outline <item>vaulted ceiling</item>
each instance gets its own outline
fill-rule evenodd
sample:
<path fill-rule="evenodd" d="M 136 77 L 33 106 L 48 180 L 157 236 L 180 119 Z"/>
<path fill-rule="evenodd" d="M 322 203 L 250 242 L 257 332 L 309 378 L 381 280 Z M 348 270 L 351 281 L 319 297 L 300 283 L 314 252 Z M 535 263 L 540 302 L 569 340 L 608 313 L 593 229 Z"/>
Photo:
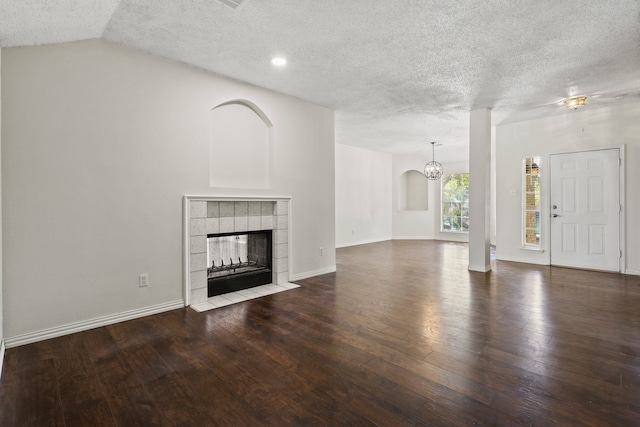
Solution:
<path fill-rule="evenodd" d="M 437 152 L 440 161 L 456 161 L 468 158 L 468 111 L 474 108 L 492 107 L 494 124 L 572 112 L 561 105 L 565 97 L 588 95 L 588 108 L 640 100 L 640 0 L 574 0 L 552 1 L 474 0 L 457 1 L 423 0 L 0 0 L 0 47 L 11 47 L 102 38 L 296 97 L 336 110 L 336 142 L 429 159 L 431 155 L 429 140 L 444 144 Z M 288 58 L 285 68 L 275 68 L 269 61 L 277 54 Z M 240 5 L 236 9 L 220 2 Z"/>

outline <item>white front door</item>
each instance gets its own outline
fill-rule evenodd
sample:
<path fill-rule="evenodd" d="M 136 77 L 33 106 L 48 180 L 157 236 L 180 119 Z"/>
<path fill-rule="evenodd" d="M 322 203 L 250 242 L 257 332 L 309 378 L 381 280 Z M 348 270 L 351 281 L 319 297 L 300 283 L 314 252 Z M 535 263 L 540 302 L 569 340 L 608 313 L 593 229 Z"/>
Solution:
<path fill-rule="evenodd" d="M 620 188 L 619 173 L 620 165 L 619 149 L 607 149 L 554 155 L 550 156 L 550 219 L 551 265 L 613 271 L 620 271 Z"/>

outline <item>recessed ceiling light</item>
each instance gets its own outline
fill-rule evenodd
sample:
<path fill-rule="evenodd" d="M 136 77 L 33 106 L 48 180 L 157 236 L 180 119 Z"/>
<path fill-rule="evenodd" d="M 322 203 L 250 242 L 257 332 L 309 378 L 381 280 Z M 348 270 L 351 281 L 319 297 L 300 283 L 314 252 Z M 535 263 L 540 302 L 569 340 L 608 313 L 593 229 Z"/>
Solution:
<path fill-rule="evenodd" d="M 287 64 L 287 60 L 283 57 L 273 57 L 271 61 L 272 65 L 276 66 L 281 67 L 285 66 Z"/>

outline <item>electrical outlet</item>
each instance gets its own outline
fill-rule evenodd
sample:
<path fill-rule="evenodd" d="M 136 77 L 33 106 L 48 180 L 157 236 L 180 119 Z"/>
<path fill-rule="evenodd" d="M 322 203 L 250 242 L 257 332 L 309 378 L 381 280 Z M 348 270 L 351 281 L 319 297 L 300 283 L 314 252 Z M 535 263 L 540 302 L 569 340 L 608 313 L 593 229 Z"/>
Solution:
<path fill-rule="evenodd" d="M 511 196 L 517 196 L 518 194 L 518 190 L 511 190 L 509 194 Z"/>
<path fill-rule="evenodd" d="M 139 277 L 139 287 L 144 287 L 148 286 L 148 274 L 140 274 Z"/>
<path fill-rule="evenodd" d="M 323 256 L 324 254 L 324 250 L 322 246 L 321 248 L 320 246 L 319 251 L 320 256 Z"/>

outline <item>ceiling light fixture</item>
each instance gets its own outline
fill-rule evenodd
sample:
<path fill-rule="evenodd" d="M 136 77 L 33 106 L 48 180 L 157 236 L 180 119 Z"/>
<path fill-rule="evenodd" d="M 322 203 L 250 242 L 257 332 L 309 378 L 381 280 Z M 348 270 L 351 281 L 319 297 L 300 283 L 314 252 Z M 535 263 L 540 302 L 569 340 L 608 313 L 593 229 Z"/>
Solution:
<path fill-rule="evenodd" d="M 565 104 L 567 108 L 573 108 L 574 110 L 578 108 L 586 105 L 587 96 L 579 96 L 579 97 L 575 97 L 569 98 L 565 100 Z"/>
<path fill-rule="evenodd" d="M 275 57 L 271 59 L 271 64 L 275 66 L 282 67 L 286 65 L 287 64 L 287 60 L 283 57 Z"/>
<path fill-rule="evenodd" d="M 443 174 L 443 167 L 441 163 L 435 161 L 435 154 L 434 156 L 435 146 L 436 142 L 431 142 L 432 146 L 432 161 L 427 163 L 424 168 L 424 175 L 430 180 L 436 180 L 441 178 Z"/>

